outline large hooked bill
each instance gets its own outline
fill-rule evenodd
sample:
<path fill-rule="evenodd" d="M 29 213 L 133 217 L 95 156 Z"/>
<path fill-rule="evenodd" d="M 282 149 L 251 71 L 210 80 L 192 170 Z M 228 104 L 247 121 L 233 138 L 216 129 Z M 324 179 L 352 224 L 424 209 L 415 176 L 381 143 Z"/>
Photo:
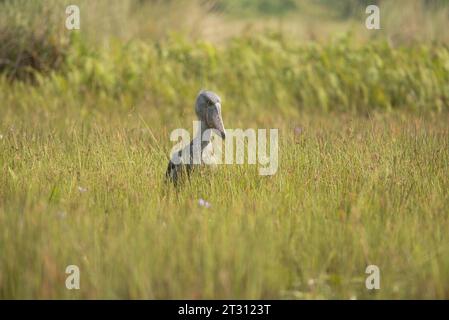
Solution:
<path fill-rule="evenodd" d="M 222 139 L 225 139 L 226 135 L 226 133 L 223 122 L 221 114 L 221 107 L 220 103 L 217 102 L 215 105 L 209 108 L 208 109 L 206 116 L 207 124 L 209 128 L 217 130 Z"/>

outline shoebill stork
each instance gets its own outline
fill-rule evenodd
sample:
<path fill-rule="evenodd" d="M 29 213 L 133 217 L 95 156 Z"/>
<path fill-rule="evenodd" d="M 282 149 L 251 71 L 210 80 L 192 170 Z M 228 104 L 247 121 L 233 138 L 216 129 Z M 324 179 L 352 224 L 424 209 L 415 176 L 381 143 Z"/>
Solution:
<path fill-rule="evenodd" d="M 173 154 L 167 168 L 166 175 L 167 180 L 171 181 L 176 185 L 184 174 L 190 175 L 190 172 L 196 167 L 205 163 L 204 159 L 207 158 L 207 163 L 211 163 L 211 157 L 214 157 L 211 153 L 212 145 L 211 146 L 212 130 L 216 133 L 224 140 L 226 135 L 221 113 L 221 99 L 216 93 L 204 90 L 197 95 L 195 106 L 195 111 L 200 125 L 195 136 L 188 145 Z"/>

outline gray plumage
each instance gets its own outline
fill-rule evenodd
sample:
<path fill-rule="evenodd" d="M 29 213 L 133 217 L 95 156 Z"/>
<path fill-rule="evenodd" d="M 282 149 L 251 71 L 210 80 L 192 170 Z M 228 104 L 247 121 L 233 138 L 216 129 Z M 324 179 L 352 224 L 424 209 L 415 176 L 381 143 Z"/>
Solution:
<path fill-rule="evenodd" d="M 197 96 L 195 106 L 195 111 L 200 124 L 197 134 L 187 146 L 173 154 L 166 171 L 166 179 L 177 185 L 184 175 L 189 176 L 191 171 L 197 166 L 204 164 L 203 157 L 203 153 L 207 150 L 211 143 L 211 129 L 215 131 L 224 140 L 226 135 L 221 114 L 221 100 L 218 95 L 211 91 L 202 90 Z"/>

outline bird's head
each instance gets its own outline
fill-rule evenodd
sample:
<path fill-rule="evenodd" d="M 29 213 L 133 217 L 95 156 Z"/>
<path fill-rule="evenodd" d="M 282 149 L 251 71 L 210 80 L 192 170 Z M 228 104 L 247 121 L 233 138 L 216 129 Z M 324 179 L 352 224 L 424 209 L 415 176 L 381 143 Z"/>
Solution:
<path fill-rule="evenodd" d="M 213 129 L 217 130 L 222 139 L 225 139 L 226 133 L 223 123 L 221 112 L 221 100 L 219 96 L 211 91 L 207 91 L 203 90 L 197 95 L 195 110 L 199 120 L 206 124 L 208 129 Z"/>

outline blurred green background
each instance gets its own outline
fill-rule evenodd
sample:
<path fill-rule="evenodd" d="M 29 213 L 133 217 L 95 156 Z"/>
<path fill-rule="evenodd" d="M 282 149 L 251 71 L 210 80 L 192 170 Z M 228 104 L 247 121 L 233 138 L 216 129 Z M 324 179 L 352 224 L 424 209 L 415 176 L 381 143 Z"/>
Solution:
<path fill-rule="evenodd" d="M 222 94 L 250 105 L 261 103 L 268 105 L 295 105 L 303 109 L 363 111 L 382 109 L 406 108 L 416 110 L 441 110 L 448 108 L 448 54 L 447 45 L 449 38 L 447 31 L 449 10 L 447 1 L 374 1 L 381 7 L 381 30 L 367 30 L 365 25 L 367 1 L 273 1 L 269 0 L 221 1 L 194 0 L 162 1 L 153 0 L 95 1 L 77 1 L 81 11 L 81 31 L 69 31 L 64 28 L 66 2 L 52 0 L 44 1 L 2 0 L 0 4 L 0 72 L 7 81 L 37 79 L 51 75 L 54 79 L 46 84 L 91 89 L 97 94 L 129 96 L 133 103 L 140 103 L 144 91 L 151 103 L 176 104 L 186 93 L 201 87 L 220 88 Z"/>
<path fill-rule="evenodd" d="M 449 189 L 449 0 L 339 0 L 170 0 L 0 0 L 0 298 L 295 298 L 304 299 L 449 298 L 449 221 L 448 217 Z M 163 178 L 172 146 L 170 131 L 176 128 L 192 128 L 194 98 L 202 87 L 215 91 L 222 97 L 225 128 L 279 128 L 279 171 L 275 176 L 261 177 L 254 166 L 221 166 L 216 172 L 200 171 L 180 191 L 165 183 Z M 365 267 L 373 263 L 381 268 L 381 291 L 365 290 Z M 66 290 L 64 268 L 73 263 L 81 269 L 81 290 Z M 81 11 L 81 30 L 68 31 L 65 27 L 67 5 L 78 4 Z M 381 30 L 366 30 L 366 4 L 379 4 Z M 199 198 L 211 203 L 210 209 L 199 206 Z"/>

